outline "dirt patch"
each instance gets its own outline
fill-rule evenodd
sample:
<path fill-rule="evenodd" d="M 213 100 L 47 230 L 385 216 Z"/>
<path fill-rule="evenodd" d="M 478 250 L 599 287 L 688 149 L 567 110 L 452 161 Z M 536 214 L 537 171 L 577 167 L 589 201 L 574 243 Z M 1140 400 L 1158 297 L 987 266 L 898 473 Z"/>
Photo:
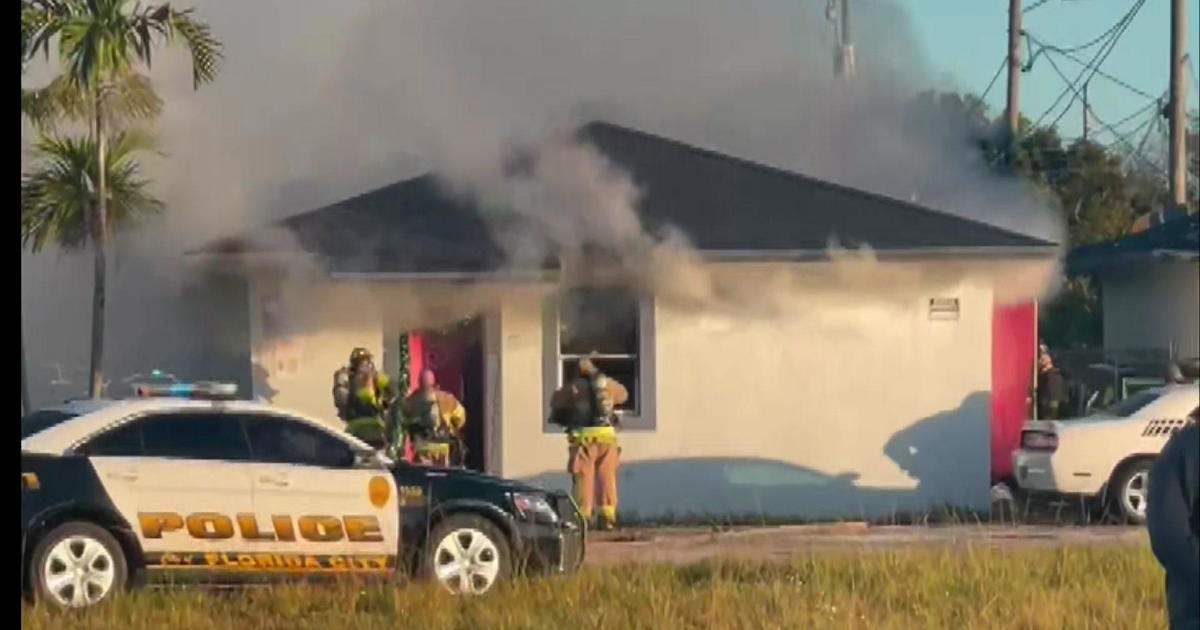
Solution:
<path fill-rule="evenodd" d="M 845 524 L 742 528 L 720 531 L 690 529 L 682 530 L 634 530 L 594 537 L 589 541 L 587 565 L 598 566 L 631 563 L 655 563 L 684 564 L 719 558 L 761 560 L 785 560 L 797 553 L 929 545 L 1013 547 L 1081 545 L 1127 545 L 1144 543 L 1147 539 L 1144 528 L 1116 526 L 1078 527 L 1028 526 L 1010 527 L 984 526 L 870 526 L 864 522 Z"/>

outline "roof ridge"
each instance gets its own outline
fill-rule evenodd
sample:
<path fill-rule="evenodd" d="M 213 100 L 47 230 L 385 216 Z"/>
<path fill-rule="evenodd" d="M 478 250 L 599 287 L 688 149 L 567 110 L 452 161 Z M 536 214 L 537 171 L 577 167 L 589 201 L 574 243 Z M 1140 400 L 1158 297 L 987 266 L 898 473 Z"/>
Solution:
<path fill-rule="evenodd" d="M 1052 241 L 1018 232 L 976 219 L 965 217 L 898 198 L 822 179 L 806 174 L 742 157 L 729 154 L 710 148 L 691 144 L 676 139 L 602 120 L 593 120 L 579 127 L 580 132 L 588 128 L 608 127 L 624 133 L 676 146 L 683 149 L 755 169 L 774 176 L 798 180 L 823 188 L 859 197 L 884 202 L 892 206 L 913 212 L 936 215 L 955 220 L 971 223 L 1007 236 L 1028 239 L 1043 243 L 1048 246 L 1055 245 Z"/>
<path fill-rule="evenodd" d="M 340 200 L 320 206 L 302 211 L 275 221 L 270 225 L 285 225 L 295 220 L 342 206 L 387 189 L 394 188 L 414 183 L 419 180 L 436 178 L 436 174 L 431 171 L 427 172 L 370 189 Z"/>

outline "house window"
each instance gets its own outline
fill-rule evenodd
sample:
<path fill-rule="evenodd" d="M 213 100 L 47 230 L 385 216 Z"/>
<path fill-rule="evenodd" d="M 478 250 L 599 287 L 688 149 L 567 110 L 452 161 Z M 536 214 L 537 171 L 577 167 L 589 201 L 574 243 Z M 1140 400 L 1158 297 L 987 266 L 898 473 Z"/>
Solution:
<path fill-rule="evenodd" d="M 600 371 L 624 385 L 630 394 L 628 400 L 617 408 L 624 412 L 636 414 L 638 410 L 639 348 L 639 306 L 636 298 L 625 290 L 604 288 L 577 288 L 564 293 L 559 306 L 559 384 L 566 383 L 578 378 L 578 364 L 580 359 L 591 355 Z"/>
<path fill-rule="evenodd" d="M 593 361 L 604 374 L 622 384 L 628 390 L 629 398 L 618 407 L 624 429 L 652 429 L 654 425 L 653 414 L 653 369 L 651 336 L 653 324 L 652 307 L 627 290 L 618 288 L 584 287 L 566 291 L 548 304 L 547 317 L 547 398 L 556 389 L 578 377 L 578 365 L 581 359 L 591 356 Z"/>

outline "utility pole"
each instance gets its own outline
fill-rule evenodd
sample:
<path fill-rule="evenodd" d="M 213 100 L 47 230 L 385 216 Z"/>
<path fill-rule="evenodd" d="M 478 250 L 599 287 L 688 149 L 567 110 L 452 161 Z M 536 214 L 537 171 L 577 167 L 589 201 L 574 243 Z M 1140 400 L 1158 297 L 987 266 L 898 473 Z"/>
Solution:
<path fill-rule="evenodd" d="M 1006 112 L 1006 131 L 1010 148 L 1017 138 L 1019 119 L 1019 75 L 1021 70 L 1020 47 L 1022 25 L 1021 0 L 1009 0 L 1008 67 L 1007 99 Z"/>
<path fill-rule="evenodd" d="M 1184 67 L 1184 62 L 1187 34 L 1187 0 L 1172 0 L 1171 61 L 1170 75 L 1169 130 L 1170 134 L 1169 151 L 1169 180 L 1172 202 L 1177 209 L 1184 209 L 1186 205 L 1186 149 L 1185 144 L 1186 120 L 1187 74 Z"/>
<path fill-rule="evenodd" d="M 837 43 L 834 56 L 835 74 L 845 82 L 849 82 L 853 77 L 855 69 L 855 61 L 850 26 L 850 0 L 830 0 L 827 9 L 827 18 L 834 22 Z"/>
<path fill-rule="evenodd" d="M 1089 108 L 1088 89 L 1091 81 L 1085 82 L 1082 88 L 1082 106 L 1083 110 L 1082 131 L 1082 139 L 1086 142 L 1089 137 L 1090 109 Z"/>

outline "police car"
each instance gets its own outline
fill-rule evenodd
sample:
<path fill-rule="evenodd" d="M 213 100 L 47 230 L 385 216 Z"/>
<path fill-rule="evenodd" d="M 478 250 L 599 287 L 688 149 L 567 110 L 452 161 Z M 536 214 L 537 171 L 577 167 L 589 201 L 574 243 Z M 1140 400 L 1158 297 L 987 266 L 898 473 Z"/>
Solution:
<path fill-rule="evenodd" d="M 236 388 L 228 384 L 140 386 L 140 397 L 124 400 L 81 400 L 38 411 L 21 419 L 22 587 L 25 594 L 61 607 L 86 607 L 108 599 L 131 584 L 188 579 L 217 583 L 319 576 L 416 574 L 433 578 L 455 593 L 480 594 L 519 570 L 571 573 L 582 562 L 585 543 L 584 522 L 569 496 L 463 470 L 418 467 L 386 458 L 359 441 L 312 418 L 257 403 L 233 400 Z"/>

